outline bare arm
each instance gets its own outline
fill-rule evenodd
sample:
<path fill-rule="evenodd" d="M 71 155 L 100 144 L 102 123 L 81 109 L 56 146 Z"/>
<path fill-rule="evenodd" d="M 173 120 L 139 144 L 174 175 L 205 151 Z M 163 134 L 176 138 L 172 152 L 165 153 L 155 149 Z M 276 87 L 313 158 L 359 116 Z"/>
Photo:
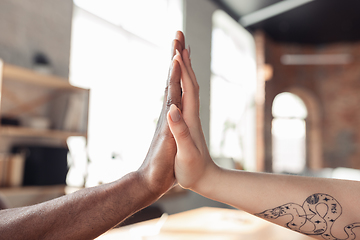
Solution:
<path fill-rule="evenodd" d="M 0 210 L 0 239 L 93 239 L 119 223 L 132 214 L 154 202 L 175 184 L 174 167 L 174 159 L 176 152 L 176 144 L 167 124 L 166 115 L 171 104 L 176 104 L 181 110 L 180 65 L 175 59 L 171 66 L 165 92 L 163 107 L 153 139 L 147 155 L 142 165 L 138 171 L 130 173 L 117 181 L 92 188 L 85 189 L 54 200 L 28 207 Z M 173 43 L 172 54 L 177 48 L 181 51 L 184 47 L 184 37 L 180 31 Z M 141 106 L 134 106 L 137 110 L 141 110 Z"/>
<path fill-rule="evenodd" d="M 75 193 L 33 206 L 3 210 L 0 213 L 0 239 L 92 239 L 98 236 L 137 211 L 150 204 L 160 196 L 150 192 L 146 185 L 141 178 L 138 172 L 134 172 L 129 174 L 115 182 L 97 187 L 82 190 Z"/>
<path fill-rule="evenodd" d="M 199 90 L 195 75 L 192 69 L 187 50 L 183 50 L 182 57 L 176 56 L 181 65 L 183 90 L 183 110 L 179 111 L 176 107 L 172 106 L 168 115 L 168 120 L 170 128 L 175 137 L 178 150 L 175 160 L 175 171 L 176 179 L 182 187 L 190 189 L 204 196 L 230 205 L 243 210 L 290 229 L 321 239 L 356 239 L 356 232 L 360 240 L 360 224 L 360 182 L 294 176 L 259 173 L 222 169 L 213 162 L 208 151 L 201 127 L 199 116 Z"/>

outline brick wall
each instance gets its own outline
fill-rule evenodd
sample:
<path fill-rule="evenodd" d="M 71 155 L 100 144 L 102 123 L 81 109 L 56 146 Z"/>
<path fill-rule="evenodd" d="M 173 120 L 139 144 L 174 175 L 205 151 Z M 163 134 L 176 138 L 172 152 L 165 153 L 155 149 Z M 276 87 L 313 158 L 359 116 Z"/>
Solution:
<path fill-rule="evenodd" d="M 274 74 L 272 79 L 266 83 L 265 90 L 266 94 L 265 105 L 265 146 L 271 146 L 271 123 L 272 117 L 271 112 L 272 102 L 275 96 L 279 93 L 293 89 L 299 89 L 315 99 L 318 108 L 315 113 L 319 119 L 319 123 L 313 130 L 320 132 L 320 137 L 314 143 L 318 145 L 322 160 L 322 167 L 345 167 L 360 168 L 360 53 L 360 43 L 340 43 L 317 46 L 307 46 L 301 45 L 276 43 L 267 37 L 265 47 L 265 61 L 273 66 L 274 70 Z M 337 54 L 340 53 L 352 54 L 353 60 L 350 64 L 344 65 L 283 65 L 280 61 L 282 54 Z M 265 162 L 271 162 L 271 148 L 266 147 Z M 306 95 L 301 96 L 306 104 L 307 101 Z M 309 108 L 310 112 L 315 110 Z M 307 132 L 308 136 L 312 133 Z"/>
<path fill-rule="evenodd" d="M 67 78 L 69 73 L 70 44 L 71 36 L 71 28 L 73 0 L 33 0 L 29 1 L 15 0 L 2 0 L 0 3 L 0 58 L 9 63 L 32 69 L 32 61 L 33 55 L 37 52 L 42 52 L 46 54 L 52 62 L 54 74 Z"/>

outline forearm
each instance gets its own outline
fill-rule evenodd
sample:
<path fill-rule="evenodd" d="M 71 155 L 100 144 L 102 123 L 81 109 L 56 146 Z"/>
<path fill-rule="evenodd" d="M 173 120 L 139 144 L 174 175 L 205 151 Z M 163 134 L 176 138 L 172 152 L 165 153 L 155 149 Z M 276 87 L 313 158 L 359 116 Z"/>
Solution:
<path fill-rule="evenodd" d="M 212 172 L 213 177 L 207 177 L 208 185 L 204 183 L 202 189 L 193 189 L 196 191 L 218 201 L 224 202 L 237 208 L 241 208 L 251 213 L 256 213 L 269 207 L 286 202 L 295 202 L 300 200 L 303 201 L 303 198 L 315 193 L 320 192 L 334 193 L 335 190 L 333 180 L 329 179 L 325 179 L 276 174 L 250 172 L 234 170 L 229 170 L 218 167 L 219 168 Z"/>
<path fill-rule="evenodd" d="M 138 171 L 127 175 L 118 181 L 93 188 L 87 189 L 50 201 L 36 205 L 22 208 L 10 209 L 0 211 L 0 239 L 92 239 L 106 231 L 137 211 L 151 204 L 175 184 L 174 159 L 177 151 L 175 141 L 170 131 L 166 118 L 170 105 L 174 104 L 182 110 L 181 70 L 179 62 L 173 59 L 164 94 L 163 107 L 149 151 L 143 163 Z M 183 33 L 178 31 L 173 42 L 172 49 L 173 56 L 176 52 L 182 52 L 185 46 L 185 41 Z M 134 106 L 135 109 L 142 110 L 143 106 Z M 132 92 L 136 95 L 136 89 Z"/>
<path fill-rule="evenodd" d="M 181 68 L 183 95 L 183 108 L 182 112 L 176 106 L 171 106 L 167 119 L 172 133 L 176 141 L 177 149 L 175 160 L 175 173 L 177 181 L 182 187 L 190 189 L 206 197 L 228 204 L 296 231 L 315 236 L 321 239 L 356 239 L 351 230 L 355 227 L 360 227 L 360 207 L 358 203 L 360 198 L 359 183 L 357 182 L 315 178 L 247 172 L 243 171 L 233 171 L 221 169 L 211 160 L 201 128 L 201 122 L 199 116 L 199 86 L 192 68 L 188 51 L 184 50 L 182 54 L 174 57 L 179 63 Z"/>
<path fill-rule="evenodd" d="M 340 239 L 346 238 L 346 233 L 344 228 L 351 224 L 356 223 L 355 227 L 359 227 L 360 217 L 360 208 L 358 202 L 360 198 L 360 191 L 358 191 L 360 183 L 351 181 L 283 175 L 228 170 L 217 168 L 211 175 L 204 178 L 208 183 L 206 188 L 204 183 L 202 189 L 193 189 L 197 192 L 207 197 L 233 206 L 288 228 L 323 239 L 322 235 L 327 234 L 332 234 Z M 348 234 L 351 234 L 350 229 Z"/>
<path fill-rule="evenodd" d="M 92 239 L 100 235 L 137 211 L 147 206 L 156 200 L 160 196 L 155 196 L 149 192 L 146 186 L 137 173 L 131 173 L 115 182 L 92 188 L 88 188 L 54 200 L 28 207 L 11 209 L 0 211 L 0 235 L 2 239 Z"/>

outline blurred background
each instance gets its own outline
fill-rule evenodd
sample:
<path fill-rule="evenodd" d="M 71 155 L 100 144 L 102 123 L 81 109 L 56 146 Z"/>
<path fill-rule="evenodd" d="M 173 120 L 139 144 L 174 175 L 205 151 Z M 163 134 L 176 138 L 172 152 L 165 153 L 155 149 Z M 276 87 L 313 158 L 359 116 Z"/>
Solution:
<path fill-rule="evenodd" d="M 186 45 L 190 45 L 192 62 L 200 87 L 200 112 L 203 129 L 213 159 L 223 167 L 248 170 L 360 180 L 360 111 L 356 111 L 360 103 L 360 31 L 359 1 L 319 0 L 196 0 L 131 0 L 47 0 L 21 1 L 0 0 L 0 58 L 2 62 L 1 129 L 0 192 L 11 207 L 35 203 L 64 194 L 78 188 L 94 186 L 113 181 L 138 168 L 146 156 L 161 109 L 164 90 L 171 58 L 171 44 L 177 30 L 185 31 Z M 194 193 L 176 189 L 154 204 L 168 214 L 203 206 L 229 207 L 209 200 Z"/>

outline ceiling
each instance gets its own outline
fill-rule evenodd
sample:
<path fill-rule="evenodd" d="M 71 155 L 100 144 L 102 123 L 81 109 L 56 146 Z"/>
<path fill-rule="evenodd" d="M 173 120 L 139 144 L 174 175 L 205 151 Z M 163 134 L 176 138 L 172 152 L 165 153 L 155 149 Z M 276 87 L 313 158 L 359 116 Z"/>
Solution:
<path fill-rule="evenodd" d="M 212 0 L 215 2 L 233 18 L 250 31 L 261 29 L 274 40 L 280 42 L 286 42 L 306 44 L 323 44 L 337 42 L 347 42 L 360 41 L 360 0 L 354 0 L 281 0 Z M 252 22 L 244 21 L 256 16 L 258 17 L 252 19 Z M 292 7 L 288 7 L 289 4 L 297 5 Z"/>

